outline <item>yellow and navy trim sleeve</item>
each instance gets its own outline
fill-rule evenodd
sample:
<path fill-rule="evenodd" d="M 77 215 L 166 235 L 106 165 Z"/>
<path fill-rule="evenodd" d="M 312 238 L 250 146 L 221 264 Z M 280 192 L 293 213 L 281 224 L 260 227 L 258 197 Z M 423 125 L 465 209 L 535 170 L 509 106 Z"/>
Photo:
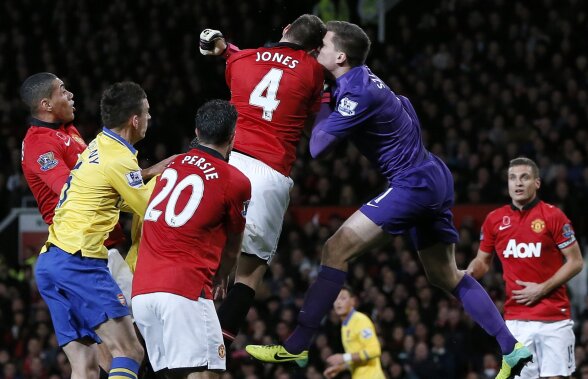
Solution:
<path fill-rule="evenodd" d="M 117 222 L 121 207 L 143 217 L 155 182 L 144 185 L 134 147 L 112 130 L 104 128 L 80 156 L 61 192 L 53 223 L 49 228 L 49 238 L 42 252 L 44 252 L 50 243 L 72 254 L 79 252 L 86 257 L 107 259 L 108 253 L 103 244 Z"/>

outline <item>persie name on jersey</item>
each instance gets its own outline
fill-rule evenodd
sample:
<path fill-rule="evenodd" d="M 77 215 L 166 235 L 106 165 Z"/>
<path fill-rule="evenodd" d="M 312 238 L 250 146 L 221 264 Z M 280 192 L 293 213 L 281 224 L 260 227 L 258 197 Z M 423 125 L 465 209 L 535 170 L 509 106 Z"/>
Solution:
<path fill-rule="evenodd" d="M 541 242 L 535 243 L 517 243 L 515 239 L 510 239 L 508 243 L 506 248 L 503 253 L 504 258 L 508 258 L 512 256 L 514 258 L 526 258 L 535 257 L 539 258 L 541 255 Z"/>
<path fill-rule="evenodd" d="M 193 165 L 201 169 L 205 175 L 205 180 L 218 179 L 219 176 L 216 169 L 211 162 L 209 162 L 204 158 L 200 157 L 196 155 L 187 155 L 182 159 L 181 164 L 188 164 Z"/>
<path fill-rule="evenodd" d="M 262 61 L 267 62 L 272 61 L 270 62 L 275 62 L 280 63 L 289 68 L 294 69 L 299 62 L 298 60 L 294 60 L 289 56 L 281 53 L 275 52 L 273 53 L 266 51 L 262 53 L 256 51 L 256 62 Z"/>

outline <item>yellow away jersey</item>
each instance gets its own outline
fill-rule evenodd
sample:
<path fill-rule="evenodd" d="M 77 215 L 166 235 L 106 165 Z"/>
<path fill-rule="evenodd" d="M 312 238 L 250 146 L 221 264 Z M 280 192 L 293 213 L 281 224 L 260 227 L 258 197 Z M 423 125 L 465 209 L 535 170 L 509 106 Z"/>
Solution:
<path fill-rule="evenodd" d="M 346 353 L 358 353 L 362 359 L 364 363 L 351 363 L 352 379 L 385 379 L 385 375 L 381 367 L 380 359 L 381 349 L 375 330 L 374 324 L 364 313 L 357 312 L 354 308 L 343 323 L 341 329 L 343 346 Z"/>
<path fill-rule="evenodd" d="M 81 251 L 82 256 L 107 259 L 108 253 L 103 244 L 116 223 L 121 209 L 143 216 L 155 182 L 151 181 L 147 186 L 143 182 L 134 147 L 113 131 L 104 128 L 80 156 L 61 192 L 60 199 L 55 212 L 53 223 L 49 228 L 49 239 L 41 252 L 45 251 L 50 243 L 72 254 Z"/>

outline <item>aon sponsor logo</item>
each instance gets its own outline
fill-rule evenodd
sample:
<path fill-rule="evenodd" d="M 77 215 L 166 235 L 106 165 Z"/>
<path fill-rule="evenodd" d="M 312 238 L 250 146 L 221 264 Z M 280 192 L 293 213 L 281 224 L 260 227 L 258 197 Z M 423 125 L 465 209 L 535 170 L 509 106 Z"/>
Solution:
<path fill-rule="evenodd" d="M 506 248 L 503 253 L 505 258 L 512 257 L 517 258 L 521 258 L 540 257 L 541 253 L 541 242 L 537 243 L 517 243 L 515 239 L 510 239 Z"/>

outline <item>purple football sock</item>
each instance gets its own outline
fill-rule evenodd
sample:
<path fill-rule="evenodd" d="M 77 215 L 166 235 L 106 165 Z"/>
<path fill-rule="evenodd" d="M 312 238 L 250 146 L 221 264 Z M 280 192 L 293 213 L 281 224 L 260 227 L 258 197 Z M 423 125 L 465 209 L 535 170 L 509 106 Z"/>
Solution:
<path fill-rule="evenodd" d="M 294 331 L 285 342 L 284 345 L 287 351 L 293 354 L 298 354 L 309 347 L 312 339 L 316 331 L 317 331 L 324 316 L 328 313 L 337 297 L 346 279 L 347 272 L 326 266 L 321 265 L 316 281 L 311 285 L 307 291 L 303 306 L 298 316 L 298 324 Z"/>
<path fill-rule="evenodd" d="M 451 293 L 462 303 L 465 310 L 471 318 L 489 334 L 495 337 L 501 349 L 503 356 L 512 352 L 517 341 L 508 329 L 502 317 L 498 311 L 495 305 L 481 285 L 475 279 L 468 275 L 466 274 Z"/>

